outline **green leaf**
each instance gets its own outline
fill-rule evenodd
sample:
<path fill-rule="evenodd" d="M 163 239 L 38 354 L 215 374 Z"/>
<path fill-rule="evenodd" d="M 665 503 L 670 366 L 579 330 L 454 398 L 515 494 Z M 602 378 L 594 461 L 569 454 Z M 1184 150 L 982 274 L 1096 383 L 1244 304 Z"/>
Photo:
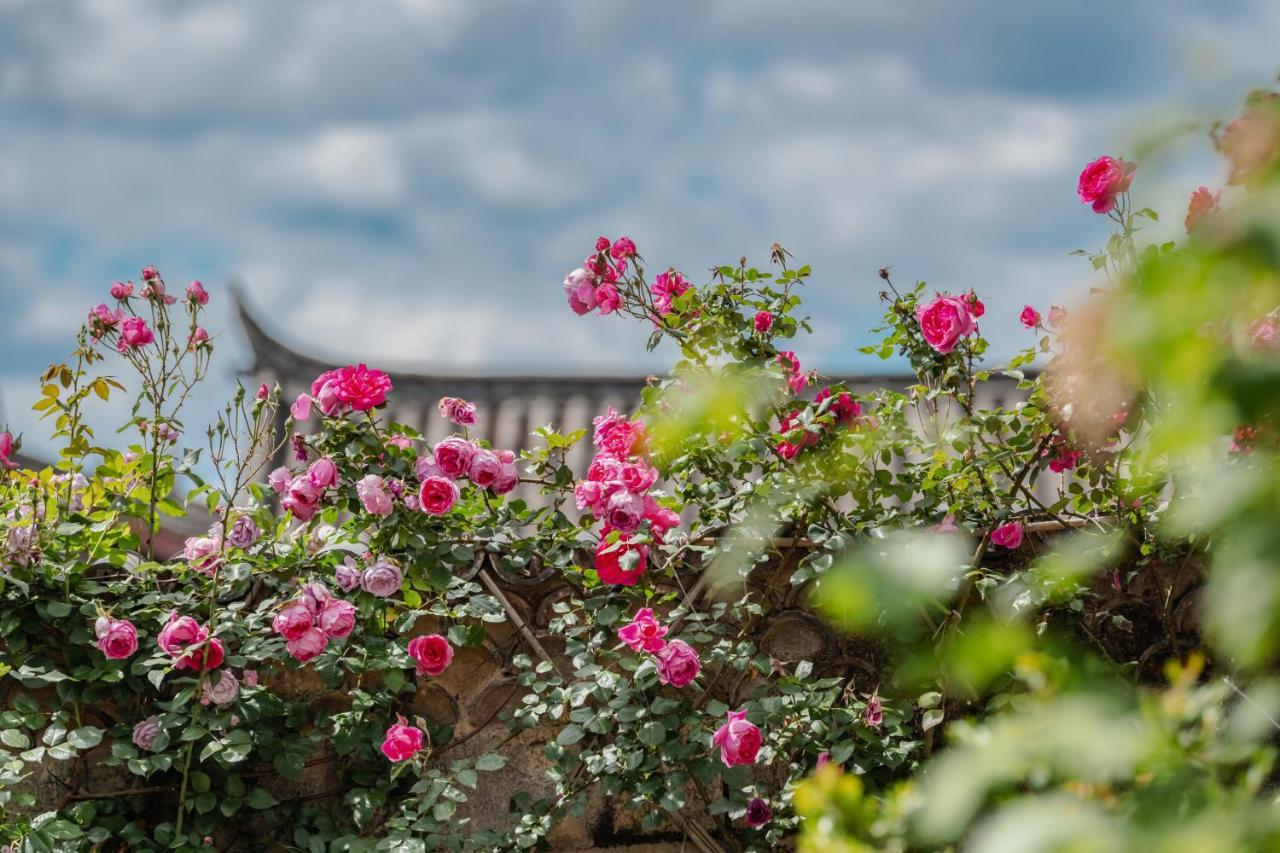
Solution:
<path fill-rule="evenodd" d="M 249 793 L 244 802 L 252 808 L 260 810 L 269 808 L 277 804 L 277 802 L 273 795 L 264 789 L 255 787 Z"/>
<path fill-rule="evenodd" d="M 30 748 L 31 744 L 30 738 L 23 732 L 13 729 L 8 729 L 0 732 L 0 742 L 16 749 L 26 749 Z"/>
<path fill-rule="evenodd" d="M 564 746 L 568 746 L 576 743 L 582 740 L 585 734 L 583 727 L 575 723 L 569 725 L 562 729 L 556 739 L 558 743 Z"/>
<path fill-rule="evenodd" d="M 103 729 L 93 726 L 85 726 L 70 732 L 67 736 L 68 745 L 79 750 L 91 749 L 101 743 L 104 733 Z"/>
<path fill-rule="evenodd" d="M 495 753 L 489 753 L 478 758 L 475 764 L 477 770 L 484 771 L 495 771 L 503 768 L 506 764 L 506 757 Z"/>
<path fill-rule="evenodd" d="M 652 721 L 643 725 L 639 731 L 639 739 L 644 743 L 651 746 L 657 746 L 663 743 L 666 738 L 666 731 L 665 726 L 660 722 Z"/>

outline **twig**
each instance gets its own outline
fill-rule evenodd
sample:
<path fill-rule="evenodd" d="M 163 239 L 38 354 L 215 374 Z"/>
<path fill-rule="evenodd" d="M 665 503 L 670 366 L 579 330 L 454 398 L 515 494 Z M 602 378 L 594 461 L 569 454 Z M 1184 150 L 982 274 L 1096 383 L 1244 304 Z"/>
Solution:
<path fill-rule="evenodd" d="M 499 600 L 511 622 L 529 645 L 543 661 L 549 663 L 554 671 L 564 680 L 565 676 L 509 601 L 489 573 L 487 569 L 481 568 L 478 574 L 485 587 Z"/>

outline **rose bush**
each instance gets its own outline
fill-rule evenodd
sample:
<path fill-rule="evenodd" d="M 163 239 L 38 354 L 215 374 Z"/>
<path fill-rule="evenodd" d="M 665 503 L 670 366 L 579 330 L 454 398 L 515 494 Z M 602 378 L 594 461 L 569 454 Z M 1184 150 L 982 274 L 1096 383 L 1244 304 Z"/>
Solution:
<path fill-rule="evenodd" d="M 1217 141 L 1250 196 L 1235 210 L 1205 189 L 1190 200 L 1187 243 L 1138 248 L 1133 164 L 1106 156 L 1085 167 L 1078 194 L 1117 229 L 1093 262 L 1115 285 L 1089 307 L 986 305 L 978 293 L 900 286 L 882 269 L 884 320 L 862 351 L 910 366 L 906 387 L 848 389 L 802 366 L 800 295 L 812 272 L 775 244 L 766 267 L 721 265 L 704 284 L 671 267 L 650 278 L 634 240 L 602 238 L 563 282 L 570 311 L 638 319 L 680 353 L 669 375 L 650 381 L 637 413 L 600 412 L 589 435 L 544 429 L 523 459 L 472 437 L 476 407 L 446 396 L 438 412 L 458 430 L 437 444 L 383 414 L 396 392 L 393 376 L 363 363 L 327 370 L 293 401 L 268 388 L 238 393 L 192 448 L 183 404 L 208 370 L 214 341 L 200 325 L 212 294 L 196 281 L 176 298 L 152 266 L 89 314 L 70 363 L 46 371 L 39 403 L 63 449 L 43 471 L 16 468 L 17 437 L 0 431 L 0 692 L 0 831 L 26 848 L 184 849 L 241 844 L 317 850 L 541 848 L 598 793 L 643 831 L 673 833 L 702 850 L 772 850 L 799 841 L 812 849 L 991 847 L 1052 825 L 1043 847 L 1097 830 L 1119 849 L 1162 849 L 1159 803 L 1170 800 L 1201 836 L 1264 850 L 1279 830 L 1263 794 L 1274 782 L 1267 707 L 1280 604 L 1269 576 L 1276 506 L 1274 315 L 1280 297 L 1263 201 L 1276 172 L 1275 98 L 1256 95 Z M 539 744 L 545 787 L 517 795 L 503 824 L 468 826 L 464 805 L 512 755 L 479 750 L 418 700 L 501 629 L 519 645 L 502 659 L 513 684 L 502 716 L 516 749 Z M 494 580 L 494 573 L 561 582 L 535 632 Z M 91 402 L 135 389 L 125 448 L 103 447 L 89 419 Z M 1008 365 L 987 367 L 980 324 L 997 315 L 1035 337 Z M 212 523 L 173 557 L 157 552 L 160 520 L 204 511 Z M 572 472 L 565 459 L 584 440 L 595 450 L 587 470 Z M 1016 386 L 1013 402 L 992 403 L 994 382 Z M 317 792 L 297 783 L 320 767 L 328 784 Z M 519 481 L 545 497 L 536 508 L 517 495 Z M 110 358 L 129 370 L 128 383 L 103 373 Z M 32 791 L 36 778 L 51 779 L 57 795 Z M 1198 657 L 1203 634 L 1222 659 Z"/>

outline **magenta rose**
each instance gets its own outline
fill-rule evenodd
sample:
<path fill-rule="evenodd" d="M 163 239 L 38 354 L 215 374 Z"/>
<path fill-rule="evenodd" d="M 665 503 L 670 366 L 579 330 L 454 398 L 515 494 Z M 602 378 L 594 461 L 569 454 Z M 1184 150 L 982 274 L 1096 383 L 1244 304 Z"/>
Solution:
<path fill-rule="evenodd" d="M 1098 158 L 1086 165 L 1079 178 L 1078 185 L 1078 193 L 1082 203 L 1090 204 L 1096 213 L 1107 213 L 1114 209 L 1117 197 L 1128 190 L 1136 166 L 1132 163 L 1106 156 Z"/>
<path fill-rule="evenodd" d="M 453 648 L 443 636 L 436 634 L 414 637 L 408 644 L 407 649 L 408 655 L 416 662 L 416 674 L 436 677 L 442 674 L 451 663 L 454 653 Z"/>
<path fill-rule="evenodd" d="M 1022 544 L 1024 529 L 1020 522 L 1009 522 L 995 528 L 990 535 L 990 539 L 993 544 L 1009 549 L 1017 549 Z"/>
<path fill-rule="evenodd" d="M 664 638 L 668 629 L 655 620 L 652 608 L 640 608 L 634 616 L 632 622 L 618 630 L 618 637 L 635 652 L 644 651 L 652 653 L 660 652 L 666 645 Z"/>
<path fill-rule="evenodd" d="M 11 468 L 17 467 L 16 463 L 12 462 L 10 458 L 15 451 L 16 442 L 12 434 L 7 431 L 0 431 L 0 462 L 4 467 Z"/>
<path fill-rule="evenodd" d="M 490 450 L 478 449 L 473 457 L 467 473 L 468 477 L 478 486 L 482 488 L 489 488 L 497 479 L 501 473 L 502 465 L 497 455 Z"/>
<path fill-rule="evenodd" d="M 336 465 L 330 457 L 321 457 L 311 464 L 307 471 L 307 476 L 311 483 L 319 490 L 324 490 L 336 484 L 338 477 Z"/>
<path fill-rule="evenodd" d="M 393 506 L 392 496 L 387 490 L 385 481 L 381 476 L 374 474 L 368 474 L 356 484 L 357 495 L 365 510 L 373 515 L 386 517 L 391 514 Z"/>
<path fill-rule="evenodd" d="M 471 442 L 456 436 L 451 436 L 438 443 L 434 450 L 434 461 L 444 476 L 453 479 L 467 475 L 478 449 Z"/>
<path fill-rule="evenodd" d="M 363 590 L 377 597 L 384 598 L 391 596 L 400 590 L 404 578 L 398 567 L 384 560 L 380 560 L 367 568 L 361 574 L 360 585 Z"/>
<path fill-rule="evenodd" d="M 186 288 L 186 294 L 189 302 L 202 305 L 206 305 L 210 297 L 200 281 L 191 281 Z"/>
<path fill-rule="evenodd" d="M 612 313 L 618 309 L 621 303 L 621 298 L 615 286 L 611 283 L 606 282 L 600 285 L 596 290 L 595 294 L 599 310 L 602 315 L 607 315 Z"/>
<path fill-rule="evenodd" d="M 132 742 L 141 750 L 152 751 L 155 739 L 161 730 L 158 716 L 153 715 L 135 724 L 132 733 Z"/>
<path fill-rule="evenodd" d="M 688 282 L 681 273 L 672 270 L 656 275 L 654 284 L 650 288 L 656 311 L 663 316 L 669 315 L 674 309 L 672 304 L 675 297 L 682 295 L 689 290 L 690 286 Z"/>
<path fill-rule="evenodd" d="M 287 604 L 277 613 L 272 622 L 273 630 L 287 640 L 294 640 L 301 636 L 313 627 L 314 619 L 311 609 L 304 603 L 295 601 Z"/>
<path fill-rule="evenodd" d="M 445 477 L 430 477 L 422 481 L 418 495 L 421 511 L 433 515 L 443 515 L 449 512 L 460 496 L 459 490 L 455 482 Z"/>
<path fill-rule="evenodd" d="M 917 304 L 916 315 L 923 335 L 926 341 L 933 349 L 942 354 L 950 353 L 961 338 L 973 333 L 976 327 L 969 309 L 963 299 L 946 294 L 938 296 L 927 305 Z"/>
<path fill-rule="evenodd" d="M 301 663 L 309 662 L 323 652 L 327 642 L 325 635 L 320 629 L 312 627 L 297 637 L 286 642 L 286 652 Z"/>
<path fill-rule="evenodd" d="M 773 325 L 774 319 L 773 314 L 766 310 L 761 310 L 754 316 L 753 325 L 756 332 L 763 334 L 769 332 Z"/>
<path fill-rule="evenodd" d="M 354 366 L 349 366 L 336 370 L 334 380 L 335 392 L 342 405 L 354 411 L 367 411 L 386 403 L 386 395 L 393 387 L 388 375 L 383 371 L 367 368 L 364 363 Z"/>
<path fill-rule="evenodd" d="M 713 735 L 712 744 L 720 748 L 722 762 L 728 767 L 739 765 L 746 765 L 754 763 L 762 742 L 760 730 L 746 719 L 747 711 L 728 711 L 727 720 Z"/>
<path fill-rule="evenodd" d="M 157 637 L 157 642 L 160 648 L 167 654 L 174 656 L 182 652 L 186 647 L 203 640 L 207 638 L 207 632 L 194 618 L 187 616 L 180 616 L 173 609 Z"/>
<path fill-rule="evenodd" d="M 1027 329 L 1034 329 L 1041 325 L 1042 318 L 1039 312 L 1035 310 L 1031 305 L 1025 305 L 1020 315 L 1020 321 Z"/>
<path fill-rule="evenodd" d="M 356 609 L 354 605 L 343 599 L 330 598 L 325 604 L 319 614 L 318 624 L 327 638 L 334 639 L 349 636 L 355 625 Z"/>
<path fill-rule="evenodd" d="M 115 620 L 104 617 L 98 620 L 94 630 L 97 636 L 97 648 L 109 659 L 126 659 L 134 654 L 138 647 L 137 631 L 134 625 L 129 620 Z"/>
<path fill-rule="evenodd" d="M 380 748 L 384 755 L 392 762 L 398 762 L 410 759 L 422 750 L 423 742 L 423 733 L 420 729 L 403 724 L 403 717 L 401 722 L 390 726 L 386 733 L 384 741 Z"/>
<path fill-rule="evenodd" d="M 636 247 L 633 241 L 627 237 L 619 237 L 612 245 L 610 249 L 610 255 L 615 259 L 620 260 L 630 258 L 636 256 Z"/>
<path fill-rule="evenodd" d="M 677 639 L 669 643 L 655 655 L 659 679 L 662 684 L 668 684 L 677 688 L 682 688 L 689 684 L 700 672 L 700 661 L 697 652 L 684 641 Z"/>
<path fill-rule="evenodd" d="M 141 317 L 131 316 L 125 318 L 120 322 L 119 335 L 117 342 L 117 349 L 122 353 L 128 350 L 135 349 L 150 344 L 154 341 L 154 334 L 145 321 Z"/>

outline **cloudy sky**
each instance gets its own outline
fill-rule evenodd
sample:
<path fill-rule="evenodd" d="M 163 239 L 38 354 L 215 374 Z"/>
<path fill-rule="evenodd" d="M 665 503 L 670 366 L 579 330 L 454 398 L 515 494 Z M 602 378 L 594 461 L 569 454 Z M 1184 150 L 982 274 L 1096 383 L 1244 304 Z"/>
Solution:
<path fill-rule="evenodd" d="M 745 254 L 763 264 L 775 240 L 815 268 L 806 296 L 817 334 L 796 346 L 804 363 L 831 371 L 873 368 L 854 352 L 877 314 L 875 269 L 891 263 L 899 280 L 980 290 L 990 309 L 983 328 L 1004 353 L 1021 341 L 1015 318 L 1023 303 L 1061 301 L 1088 284 L 1087 265 L 1066 252 L 1102 242 L 1102 223 L 1073 194 L 1080 165 L 1100 153 L 1132 153 L 1136 132 L 1182 116 L 1224 116 L 1246 87 L 1267 84 L 1279 67 L 1280 5 L 1262 0 L 1043 3 L 827 0 L 608 3 L 597 0 L 291 0 L 202 3 L 129 0 L 0 0 L 0 414 L 37 446 L 42 432 L 26 411 L 36 392 L 34 373 L 66 352 L 87 308 L 104 299 L 109 283 L 154 262 L 174 288 L 200 278 L 221 308 L 209 324 L 222 345 L 211 400 L 223 394 L 246 359 L 226 285 L 237 278 L 267 325 L 293 344 L 339 359 L 450 372 L 525 370 L 640 373 L 660 366 L 671 354 L 643 355 L 645 331 L 616 318 L 575 318 L 564 305 L 560 282 L 600 235 L 631 235 L 653 268 L 674 265 L 694 274 Z M 1135 193 L 1179 223 L 1189 188 L 1222 180 L 1201 146 L 1144 166 Z"/>

